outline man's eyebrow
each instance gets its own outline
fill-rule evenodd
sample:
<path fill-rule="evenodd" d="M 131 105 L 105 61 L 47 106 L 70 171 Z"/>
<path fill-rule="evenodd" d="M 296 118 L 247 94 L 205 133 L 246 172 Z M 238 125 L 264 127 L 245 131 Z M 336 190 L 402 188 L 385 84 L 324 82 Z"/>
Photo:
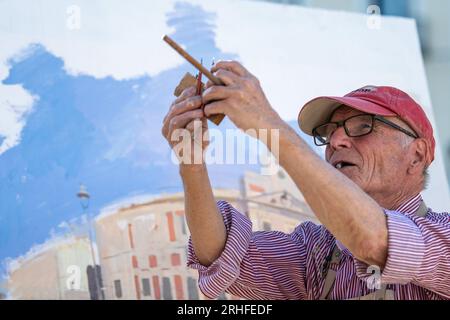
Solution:
<path fill-rule="evenodd" d="M 339 111 L 342 107 L 346 107 L 349 109 L 346 111 L 342 113 L 344 114 L 350 113 L 354 110 L 359 111 L 351 107 L 343 104 L 341 104 L 334 110 L 328 120 L 329 123 L 334 116 L 337 111 Z M 357 114 L 360 115 L 364 115 L 369 114 L 361 111 L 361 114 Z"/>
<path fill-rule="evenodd" d="M 341 104 L 336 107 L 336 108 L 331 114 L 327 121 L 330 122 L 333 117 L 337 111 L 338 111 L 343 107 L 347 107 L 346 105 L 342 104 Z"/>

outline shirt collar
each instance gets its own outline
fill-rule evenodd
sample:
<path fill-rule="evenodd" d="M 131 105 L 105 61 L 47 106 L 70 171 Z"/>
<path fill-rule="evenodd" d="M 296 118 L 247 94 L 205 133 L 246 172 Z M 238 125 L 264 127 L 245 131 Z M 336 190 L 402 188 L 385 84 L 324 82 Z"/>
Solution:
<path fill-rule="evenodd" d="M 419 194 L 415 196 L 406 201 L 396 208 L 394 211 L 402 213 L 409 216 L 409 215 L 413 215 L 416 213 L 420 206 L 423 201 L 422 195 L 420 194 Z"/>

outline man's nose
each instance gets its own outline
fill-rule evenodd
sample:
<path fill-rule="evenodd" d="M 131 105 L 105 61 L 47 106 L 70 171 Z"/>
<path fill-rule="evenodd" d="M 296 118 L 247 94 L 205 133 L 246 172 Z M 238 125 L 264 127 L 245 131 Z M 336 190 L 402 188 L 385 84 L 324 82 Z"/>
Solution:
<path fill-rule="evenodd" d="M 342 148 L 351 148 L 351 144 L 350 137 L 346 134 L 345 129 L 344 127 L 340 127 L 333 133 L 330 139 L 330 147 L 334 150 L 338 150 Z"/>

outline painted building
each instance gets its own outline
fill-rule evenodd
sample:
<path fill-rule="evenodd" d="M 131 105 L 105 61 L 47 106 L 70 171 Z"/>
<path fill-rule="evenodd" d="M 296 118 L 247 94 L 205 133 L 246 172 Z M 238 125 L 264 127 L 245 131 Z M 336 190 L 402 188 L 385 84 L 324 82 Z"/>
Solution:
<path fill-rule="evenodd" d="M 147 300 L 165 300 L 184 299 L 193 300 L 204 299 L 197 286 L 197 272 L 186 267 L 187 255 L 187 246 L 189 235 L 184 213 L 184 193 L 178 193 L 166 196 L 154 197 L 146 201 L 131 199 L 104 209 L 96 219 L 96 231 L 106 299 Z M 239 192 L 235 191 L 215 190 L 215 196 L 238 206 Z"/>
<path fill-rule="evenodd" d="M 69 237 L 61 238 L 57 237 L 50 240 L 43 244 L 34 247 L 25 255 L 15 259 L 8 261 L 8 276 L 7 280 L 8 298 L 16 300 L 34 300 L 38 299 L 51 300 L 86 300 L 90 299 L 87 271 L 88 266 L 92 264 L 92 257 L 90 247 L 89 239 L 85 237 Z"/>
<path fill-rule="evenodd" d="M 191 300 L 206 299 L 199 290 L 197 284 L 198 276 L 197 271 L 186 267 L 189 232 L 185 219 L 184 204 L 184 193 L 136 199 L 127 199 L 104 209 L 96 219 L 96 235 L 106 299 L 147 300 L 161 300 L 186 299 Z M 226 200 L 252 220 L 254 230 L 275 230 L 290 233 L 302 222 L 308 220 L 316 221 L 295 185 L 284 171 L 280 171 L 278 175 L 270 176 L 262 176 L 255 173 L 247 172 L 241 181 L 241 190 L 214 190 L 216 200 Z M 237 298 L 229 295 L 222 295 L 221 299 L 232 299 Z"/>
<path fill-rule="evenodd" d="M 301 193 L 287 173 L 282 168 L 276 175 L 268 176 L 264 176 L 251 172 L 246 172 L 241 182 L 241 186 L 246 214 L 252 222 L 254 231 L 280 231 L 286 233 L 292 233 L 299 224 L 306 221 L 312 221 L 319 224 L 319 222 L 305 201 Z"/>
<path fill-rule="evenodd" d="M 186 267 L 189 232 L 185 219 L 183 192 L 167 195 L 129 198 L 104 208 L 95 220 L 97 262 L 100 261 L 102 291 L 105 299 L 116 300 L 172 300 L 176 299 L 201 300 L 206 299 L 199 290 L 197 282 L 198 276 L 197 271 Z M 88 271 L 92 264 L 92 254 L 89 238 L 78 236 L 54 237 L 40 246 L 35 246 L 25 255 L 8 262 L 7 297 L 6 293 L 2 298 L 21 299 L 90 299 L 94 291 L 92 275 Z M 317 221 L 293 182 L 285 171 L 281 170 L 274 176 L 263 176 L 249 171 L 242 177 L 240 190 L 214 190 L 216 199 L 227 201 L 252 220 L 254 231 L 263 230 L 267 231 L 274 230 L 290 233 L 302 222 L 308 220 Z M 239 299 L 224 293 L 219 299 Z"/>

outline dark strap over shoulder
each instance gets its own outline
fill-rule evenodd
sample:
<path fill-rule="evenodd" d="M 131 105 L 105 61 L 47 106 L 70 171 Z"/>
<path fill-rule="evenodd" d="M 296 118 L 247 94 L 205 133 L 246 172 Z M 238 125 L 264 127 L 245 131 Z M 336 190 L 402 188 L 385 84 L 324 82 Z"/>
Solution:
<path fill-rule="evenodd" d="M 336 279 L 336 271 L 332 270 L 331 267 L 332 264 L 339 264 L 341 260 L 342 253 L 338 246 L 336 241 L 331 255 L 327 259 L 327 268 L 325 281 L 324 288 L 321 295 L 320 300 L 328 300 Z M 373 293 L 367 296 L 354 299 L 352 300 L 365 300 L 369 299 L 382 300 L 388 299 L 393 300 L 393 296 L 394 294 L 392 290 L 387 290 L 387 284 L 382 284 L 380 289 Z M 425 218 L 428 212 L 428 208 L 423 200 L 415 214 L 415 215 Z"/>
<path fill-rule="evenodd" d="M 328 299 L 329 295 L 332 290 L 336 277 L 336 271 L 332 270 L 331 268 L 331 264 L 339 264 L 342 256 L 342 253 L 337 244 L 335 242 L 334 248 L 331 255 L 331 260 L 329 257 L 327 274 L 325 280 L 324 288 L 321 295 L 320 300 L 324 300 Z"/>
<path fill-rule="evenodd" d="M 426 217 L 426 216 L 428 212 L 428 208 L 424 201 L 423 200 L 419 208 L 415 214 L 420 217 Z"/>

